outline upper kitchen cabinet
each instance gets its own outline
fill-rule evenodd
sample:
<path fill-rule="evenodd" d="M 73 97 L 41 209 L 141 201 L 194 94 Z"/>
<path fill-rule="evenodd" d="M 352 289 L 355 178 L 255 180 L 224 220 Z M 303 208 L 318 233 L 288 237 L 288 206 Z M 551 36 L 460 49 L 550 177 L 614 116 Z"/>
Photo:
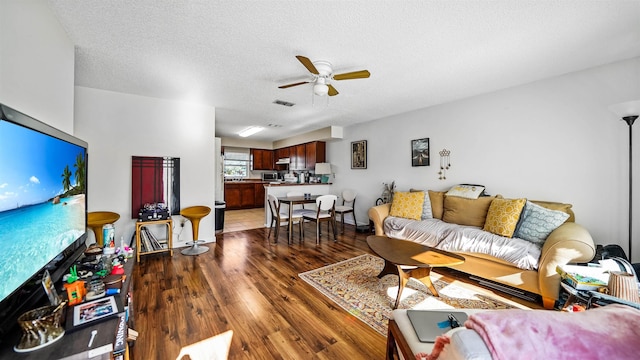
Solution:
<path fill-rule="evenodd" d="M 255 149 L 251 148 L 251 154 L 253 167 L 251 168 L 254 170 L 274 170 L 274 151 L 265 149 Z"/>
<path fill-rule="evenodd" d="M 326 143 L 324 142 L 316 141 L 297 145 L 286 148 L 289 153 L 290 163 L 289 170 L 314 170 L 316 162 L 325 162 L 326 158 Z"/>
<path fill-rule="evenodd" d="M 284 148 L 280 148 L 275 150 L 276 156 L 277 159 L 290 158 L 290 147 L 286 147 Z"/>
<path fill-rule="evenodd" d="M 305 143 L 305 168 L 308 170 L 314 170 L 316 163 L 326 162 L 326 143 L 324 142 L 316 141 L 316 142 Z"/>
<path fill-rule="evenodd" d="M 300 144 L 292 147 L 291 162 L 291 170 L 306 170 L 306 144 Z"/>
<path fill-rule="evenodd" d="M 281 159 L 290 158 L 290 149 L 291 148 L 287 147 L 286 148 L 282 148 L 274 150 L 275 156 L 275 161 L 277 161 Z M 288 170 L 289 168 L 289 164 L 278 164 L 280 165 L 275 165 L 275 170 Z"/>

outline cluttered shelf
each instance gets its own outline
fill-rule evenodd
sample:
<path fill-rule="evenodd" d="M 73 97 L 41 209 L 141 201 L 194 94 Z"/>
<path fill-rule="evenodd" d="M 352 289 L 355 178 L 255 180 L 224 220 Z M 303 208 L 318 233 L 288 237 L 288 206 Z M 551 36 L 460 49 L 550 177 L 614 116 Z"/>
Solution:
<path fill-rule="evenodd" d="M 133 313 L 129 309 L 129 300 L 133 291 L 132 274 L 135 263 L 132 252 L 122 266 L 122 274 L 114 275 L 118 280 L 107 284 L 105 294 L 110 294 L 97 299 L 84 301 L 72 306 L 63 306 L 64 328 L 58 338 L 39 346 L 30 346 L 24 349 L 19 349 L 26 340 L 26 333 L 17 327 L 7 338 L 3 339 L 0 354 L 0 359 L 61 359 L 65 360 L 80 359 L 124 359 L 128 349 L 128 341 L 136 332 L 128 328 L 133 326 Z M 39 329 L 40 333 L 36 330 L 29 337 L 32 341 L 40 334 L 47 334 L 48 329 Z M 109 287 L 116 290 L 108 291 Z"/>
<path fill-rule="evenodd" d="M 578 265 L 568 265 L 558 266 L 556 270 L 561 277 L 561 288 L 559 306 L 560 310 L 573 312 L 586 310 L 595 307 L 616 303 L 626 305 L 640 309 L 640 299 L 638 287 L 638 280 L 634 271 L 630 264 L 621 263 L 608 259 L 600 261 L 599 265 L 588 266 Z"/>

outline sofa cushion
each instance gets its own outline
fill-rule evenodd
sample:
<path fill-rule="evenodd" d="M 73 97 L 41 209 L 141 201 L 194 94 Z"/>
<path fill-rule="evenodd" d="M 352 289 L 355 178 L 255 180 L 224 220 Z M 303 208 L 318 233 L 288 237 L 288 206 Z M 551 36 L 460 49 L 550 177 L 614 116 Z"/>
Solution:
<path fill-rule="evenodd" d="M 432 212 L 432 217 L 436 219 L 442 219 L 443 215 L 444 207 L 444 197 L 445 191 L 436 191 L 428 190 Z"/>
<path fill-rule="evenodd" d="M 442 220 L 446 222 L 455 224 L 482 227 L 484 226 L 488 210 L 491 203 L 496 197 L 481 197 L 477 199 L 470 199 L 454 196 L 444 196 L 444 208 Z"/>
<path fill-rule="evenodd" d="M 394 192 L 393 199 L 390 211 L 391 216 L 417 220 L 420 220 L 422 213 L 422 209 L 425 196 L 424 192 Z"/>
<path fill-rule="evenodd" d="M 541 252 L 541 248 L 529 241 L 516 238 L 508 238 L 485 231 L 480 228 L 471 226 L 463 226 L 449 223 L 436 219 L 430 219 L 418 221 L 389 216 L 384 221 L 384 234 L 389 237 L 399 239 L 408 240 L 447 251 L 458 253 L 466 257 L 470 255 L 491 261 L 493 263 L 508 264 L 526 270 L 535 270 L 538 266 L 538 262 Z M 481 271 L 486 273 L 487 269 Z"/>
<path fill-rule="evenodd" d="M 467 198 L 472 199 L 477 199 L 484 191 L 485 187 L 481 185 L 461 184 L 452 187 L 446 194 L 448 196 L 455 196 Z"/>
<path fill-rule="evenodd" d="M 554 202 L 535 200 L 529 200 L 533 203 L 541 206 L 548 209 L 561 211 L 569 214 L 568 222 L 575 222 L 575 215 L 572 210 L 572 205 L 564 203 Z"/>
<path fill-rule="evenodd" d="M 499 235 L 507 237 L 512 237 L 524 206 L 526 202 L 526 199 L 522 198 L 520 199 L 494 199 L 491 203 L 487 215 L 483 230 Z"/>
<path fill-rule="evenodd" d="M 514 236 L 534 243 L 541 247 L 550 233 L 565 222 L 569 218 L 569 214 L 559 210 L 551 210 L 536 204 L 530 201 L 527 201 L 516 229 Z"/>
<path fill-rule="evenodd" d="M 410 192 L 424 192 L 425 195 L 423 205 L 421 217 L 421 220 L 430 219 L 434 218 L 433 217 L 431 205 L 431 201 L 429 195 L 429 193 L 422 190 L 414 189 L 410 189 Z"/>

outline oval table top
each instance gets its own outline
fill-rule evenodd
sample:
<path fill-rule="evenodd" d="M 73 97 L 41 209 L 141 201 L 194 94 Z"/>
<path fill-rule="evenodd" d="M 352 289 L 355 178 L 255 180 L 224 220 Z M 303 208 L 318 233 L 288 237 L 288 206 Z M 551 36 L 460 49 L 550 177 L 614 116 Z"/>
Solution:
<path fill-rule="evenodd" d="M 372 235 L 367 237 L 367 243 L 371 249 L 379 256 L 391 263 L 398 265 L 414 266 L 421 267 L 427 266 L 432 267 L 442 267 L 458 265 L 464 263 L 465 258 L 457 254 L 427 246 L 407 240 L 392 239 L 385 236 Z"/>

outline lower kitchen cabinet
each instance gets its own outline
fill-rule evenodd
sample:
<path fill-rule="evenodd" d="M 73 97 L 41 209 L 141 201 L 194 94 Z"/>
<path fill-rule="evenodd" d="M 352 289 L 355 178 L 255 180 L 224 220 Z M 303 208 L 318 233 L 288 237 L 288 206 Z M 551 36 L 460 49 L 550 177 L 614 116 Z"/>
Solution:
<path fill-rule="evenodd" d="M 256 208 L 264 206 L 264 186 L 262 182 L 232 182 L 228 183 L 225 183 L 225 194 L 224 196 L 227 210 L 242 209 Z"/>

